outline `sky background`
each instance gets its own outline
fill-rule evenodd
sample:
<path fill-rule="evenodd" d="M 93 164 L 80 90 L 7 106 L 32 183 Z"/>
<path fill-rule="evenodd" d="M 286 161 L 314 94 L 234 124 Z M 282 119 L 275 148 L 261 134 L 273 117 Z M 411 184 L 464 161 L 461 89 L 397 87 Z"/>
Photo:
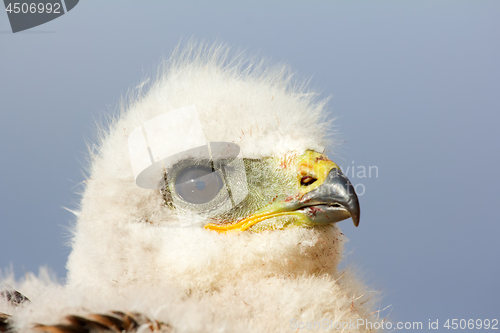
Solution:
<path fill-rule="evenodd" d="M 332 117 L 336 117 L 342 145 L 329 156 L 344 168 L 377 166 L 379 177 L 363 178 L 347 173 L 352 182 L 365 188 L 360 198 L 362 213 L 359 229 L 346 220 L 340 226 L 350 240 L 346 247 L 345 263 L 357 267 L 367 283 L 381 294 L 380 308 L 391 307 L 383 312 L 394 321 L 439 321 L 441 326 L 446 319 L 499 319 L 500 279 L 499 211 L 500 195 L 500 1 L 284 1 L 280 2 L 248 1 L 88 1 L 81 1 L 72 11 L 53 21 L 26 31 L 12 34 L 5 11 L 0 13 L 0 268 L 13 267 L 18 277 L 29 271 L 37 272 L 40 265 L 50 266 L 62 280 L 66 276 L 65 263 L 69 253 L 67 228 L 75 218 L 61 207 L 77 208 L 86 161 L 86 142 L 95 135 L 95 120 L 116 108 L 121 96 L 154 71 L 163 56 L 167 58 L 182 38 L 224 42 L 247 53 L 289 64 L 299 77 L 309 78 L 322 97 L 332 96 L 329 106 Z"/>

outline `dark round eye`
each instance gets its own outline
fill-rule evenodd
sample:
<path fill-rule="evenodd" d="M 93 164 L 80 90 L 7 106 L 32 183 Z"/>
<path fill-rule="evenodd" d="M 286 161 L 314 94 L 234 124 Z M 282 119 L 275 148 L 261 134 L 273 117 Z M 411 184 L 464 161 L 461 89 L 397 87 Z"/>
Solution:
<path fill-rule="evenodd" d="M 181 171 L 176 178 L 175 187 L 178 194 L 182 199 L 190 203 L 197 204 L 201 204 L 209 202 L 214 199 L 223 187 L 223 182 L 218 172 L 211 169 L 212 168 L 201 166 L 192 166 L 194 167 L 189 167 Z"/>

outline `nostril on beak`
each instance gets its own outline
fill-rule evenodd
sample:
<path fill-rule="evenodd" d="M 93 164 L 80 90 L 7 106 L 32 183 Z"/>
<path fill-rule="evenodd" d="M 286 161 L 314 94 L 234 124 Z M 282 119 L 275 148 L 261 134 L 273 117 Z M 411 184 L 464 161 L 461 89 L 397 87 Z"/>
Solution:
<path fill-rule="evenodd" d="M 309 176 L 305 176 L 301 178 L 301 186 L 308 186 L 314 183 L 317 179 L 313 177 Z"/>

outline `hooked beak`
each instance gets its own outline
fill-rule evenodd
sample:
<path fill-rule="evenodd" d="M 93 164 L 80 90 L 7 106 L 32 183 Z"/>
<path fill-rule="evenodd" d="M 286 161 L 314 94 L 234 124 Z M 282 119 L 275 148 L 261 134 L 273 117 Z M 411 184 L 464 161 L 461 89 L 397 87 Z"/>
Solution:
<path fill-rule="evenodd" d="M 283 201 L 275 202 L 261 209 L 255 213 L 235 223 L 223 224 L 210 223 L 205 225 L 205 229 L 214 230 L 222 233 L 233 232 L 238 232 L 246 230 L 259 231 L 269 229 L 279 229 L 286 228 L 286 225 L 269 225 L 269 221 L 287 219 L 291 221 L 288 226 L 312 227 L 318 225 L 332 224 L 347 219 L 351 217 L 355 226 L 359 226 L 360 214 L 359 200 L 353 186 L 337 165 L 322 154 L 312 151 L 306 151 L 297 161 L 298 180 L 305 176 L 306 178 L 313 179 L 312 185 L 306 184 L 300 186 L 298 195 L 287 198 Z"/>
<path fill-rule="evenodd" d="M 342 172 L 339 168 L 332 168 L 329 172 L 324 182 L 320 186 L 304 195 L 298 203 L 298 210 L 304 210 L 313 224 L 319 224 L 334 223 L 351 217 L 355 226 L 359 226 L 360 214 L 360 208 L 358 198 L 353 186 L 349 180 Z"/>

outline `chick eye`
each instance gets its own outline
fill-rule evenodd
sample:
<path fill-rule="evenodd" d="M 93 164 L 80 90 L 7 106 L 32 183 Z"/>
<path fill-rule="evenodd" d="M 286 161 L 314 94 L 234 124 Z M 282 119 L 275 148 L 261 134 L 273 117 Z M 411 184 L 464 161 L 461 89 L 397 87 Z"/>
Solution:
<path fill-rule="evenodd" d="M 181 198 L 187 202 L 195 204 L 203 204 L 209 202 L 214 199 L 223 187 L 223 182 L 218 172 L 211 169 L 212 168 L 201 166 L 192 166 L 194 167 L 189 167 L 181 171 L 176 178 L 175 187 L 178 194 Z"/>

